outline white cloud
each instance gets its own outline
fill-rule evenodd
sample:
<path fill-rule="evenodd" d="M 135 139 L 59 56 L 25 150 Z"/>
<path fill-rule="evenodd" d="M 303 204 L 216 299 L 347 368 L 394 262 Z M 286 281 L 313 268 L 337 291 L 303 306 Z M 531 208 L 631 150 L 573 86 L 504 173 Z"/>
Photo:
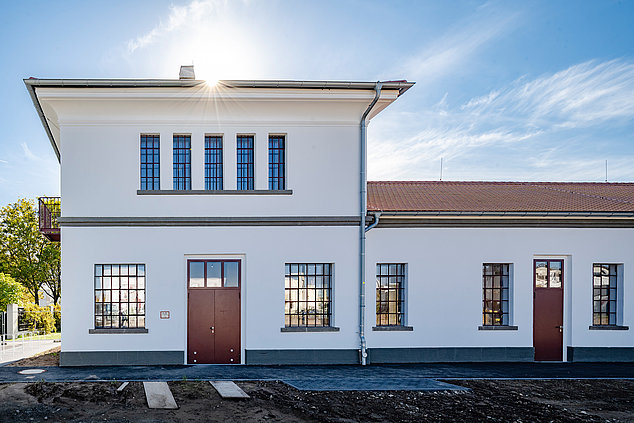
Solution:
<path fill-rule="evenodd" d="M 450 72 L 454 72 L 470 58 L 476 55 L 478 51 L 489 43 L 512 30 L 517 28 L 520 15 L 520 11 L 506 12 L 502 8 L 496 7 L 492 4 L 498 2 L 489 2 L 480 7 L 476 12 L 447 29 L 446 33 L 421 50 L 415 55 L 404 61 L 403 65 L 391 73 L 394 74 L 407 75 L 409 79 L 417 80 L 419 84 L 430 85 L 435 79 L 445 76 Z"/>
<path fill-rule="evenodd" d="M 497 179 L 488 167 L 496 160 L 507 174 L 502 179 L 550 179 L 567 179 L 574 178 L 600 180 L 602 161 L 610 155 L 615 178 L 634 178 L 631 158 L 622 157 L 620 152 L 601 152 L 604 156 L 596 158 L 596 153 L 575 151 L 577 138 L 601 137 L 601 129 L 630 125 L 634 120 L 634 63 L 618 59 L 604 62 L 590 61 L 575 65 L 554 74 L 543 75 L 531 80 L 525 77 L 481 96 L 473 98 L 461 105 L 452 107 L 448 104 L 446 94 L 435 106 L 415 115 L 392 115 L 392 120 L 420 122 L 416 128 L 409 128 L 408 132 L 394 131 L 394 122 L 378 121 L 378 127 L 370 131 L 369 168 L 371 177 L 377 179 L 437 179 L 440 157 L 462 169 L 454 174 L 467 179 L 480 178 L 482 174 Z M 510 159 L 519 161 L 513 167 L 506 162 Z M 482 156 L 485 152 L 490 160 L 482 162 Z M 631 165 L 626 166 L 626 158 Z"/>
<path fill-rule="evenodd" d="M 183 27 L 184 25 L 188 25 L 203 20 L 208 17 L 219 8 L 226 5 L 226 0 L 195 0 L 184 6 L 171 6 L 169 14 L 166 19 L 162 21 L 148 32 L 128 41 L 126 51 L 128 55 L 132 54 L 138 49 L 145 47 L 155 42 L 163 36 Z"/>
<path fill-rule="evenodd" d="M 544 126 L 555 125 L 566 127 L 578 127 L 597 124 L 608 120 L 622 118 L 631 119 L 634 115 L 634 63 L 618 60 L 613 60 L 605 62 L 590 61 L 573 66 L 552 75 L 546 75 L 531 81 L 520 79 L 505 89 L 492 92 L 484 96 L 473 99 L 463 106 L 462 110 L 474 116 L 478 116 L 521 117 L 526 125 Z"/>

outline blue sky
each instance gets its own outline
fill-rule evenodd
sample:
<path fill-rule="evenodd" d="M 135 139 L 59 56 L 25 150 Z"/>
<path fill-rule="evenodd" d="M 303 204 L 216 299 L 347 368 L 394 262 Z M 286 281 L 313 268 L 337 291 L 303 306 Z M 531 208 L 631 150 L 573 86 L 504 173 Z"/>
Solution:
<path fill-rule="evenodd" d="M 408 79 L 418 84 L 371 123 L 369 133 L 369 180 L 437 180 L 443 157 L 443 180 L 604 181 L 606 159 L 609 163 L 609 181 L 634 181 L 634 1 L 625 1 L 365 1 L 226 1 L 212 0 L 160 1 L 64 1 L 5 2 L 0 15 L 0 82 L 1 86 L 0 117 L 4 136 L 0 144 L 0 205 L 20 198 L 59 194 L 59 166 L 21 79 L 25 77 L 104 78 L 176 78 L 180 64 L 194 64 L 200 79 L 317 79 L 352 80 Z"/>

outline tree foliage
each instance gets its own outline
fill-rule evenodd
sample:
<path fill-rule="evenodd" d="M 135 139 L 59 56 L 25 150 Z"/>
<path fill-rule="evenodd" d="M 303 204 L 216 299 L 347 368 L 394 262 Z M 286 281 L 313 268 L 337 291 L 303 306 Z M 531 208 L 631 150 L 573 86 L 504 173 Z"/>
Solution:
<path fill-rule="evenodd" d="M 44 283 L 53 297 L 56 304 L 59 299 L 60 293 L 60 280 L 59 245 L 48 240 L 39 232 L 37 214 L 34 202 L 25 199 L 21 199 L 14 203 L 10 204 L 0 209 L 0 251 L 3 271 L 9 274 L 25 288 L 32 298 L 33 302 L 37 303 L 40 289 Z"/>
<path fill-rule="evenodd" d="M 47 241 L 45 244 L 40 257 L 40 261 L 42 264 L 42 282 L 48 292 L 53 300 L 53 304 L 57 305 L 61 295 L 61 257 L 60 244 L 57 242 L 51 242 Z"/>
<path fill-rule="evenodd" d="M 0 311 L 6 311 L 7 304 L 15 304 L 19 303 L 24 293 L 24 289 L 22 285 L 18 282 L 14 280 L 11 276 L 0 273 Z"/>

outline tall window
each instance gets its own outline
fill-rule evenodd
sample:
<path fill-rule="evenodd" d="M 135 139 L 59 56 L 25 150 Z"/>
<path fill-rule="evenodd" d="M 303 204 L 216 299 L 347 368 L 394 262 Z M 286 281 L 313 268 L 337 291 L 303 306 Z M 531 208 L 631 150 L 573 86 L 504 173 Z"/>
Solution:
<path fill-rule="evenodd" d="M 285 268 L 285 327 L 327 327 L 331 325 L 331 308 L 332 264 L 328 263 L 286 263 Z"/>
<path fill-rule="evenodd" d="M 141 135 L 140 146 L 140 173 L 140 190 L 160 190 L 160 139 L 159 135 Z"/>
<path fill-rule="evenodd" d="M 237 138 L 237 190 L 254 190 L 254 137 L 249 135 L 239 135 Z"/>
<path fill-rule="evenodd" d="M 94 270 L 95 314 L 95 328 L 145 328 L 145 264 L 96 264 Z"/>
<path fill-rule="evenodd" d="M 617 295 L 618 281 L 620 270 L 620 265 L 616 264 L 611 264 L 595 263 L 593 266 L 593 325 L 597 326 L 612 325 L 617 325 Z"/>
<path fill-rule="evenodd" d="M 509 292 L 510 264 L 492 263 L 483 263 L 483 325 L 501 325 L 505 326 L 509 325 Z"/>
<path fill-rule="evenodd" d="M 191 190 L 191 135 L 173 135 L 173 190 Z"/>
<path fill-rule="evenodd" d="M 402 326 L 405 324 L 404 319 L 404 300 L 405 276 L 406 264 L 387 263 L 389 264 L 377 264 L 376 277 L 376 322 L 377 326 Z"/>
<path fill-rule="evenodd" d="M 281 135 L 271 135 L 269 138 L 269 190 L 285 190 L 285 136 Z"/>
<path fill-rule="evenodd" d="M 223 155 L 222 136 L 205 136 L 205 190 L 223 190 Z"/>

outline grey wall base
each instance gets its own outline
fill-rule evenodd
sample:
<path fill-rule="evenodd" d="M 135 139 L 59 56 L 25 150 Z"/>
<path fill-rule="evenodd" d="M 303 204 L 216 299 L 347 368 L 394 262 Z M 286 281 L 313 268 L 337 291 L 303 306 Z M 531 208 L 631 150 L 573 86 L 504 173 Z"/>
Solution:
<path fill-rule="evenodd" d="M 96 366 L 119 365 L 181 365 L 184 363 L 185 351 L 100 351 L 96 352 L 60 352 L 60 366 Z"/>
<path fill-rule="evenodd" d="M 368 349 L 368 360 L 370 364 L 391 363 L 410 363 L 433 362 L 500 362 L 504 361 L 513 362 L 529 362 L 534 360 L 534 349 L 531 347 L 439 347 L 437 348 L 372 348 Z"/>
<path fill-rule="evenodd" d="M 327 349 L 321 350 L 245 350 L 245 360 L 246 364 L 256 365 L 271 364 L 355 364 L 359 363 L 359 351 L 355 349 Z"/>
<path fill-rule="evenodd" d="M 634 347 L 569 347 L 567 349 L 567 360 L 577 362 L 634 362 Z"/>

